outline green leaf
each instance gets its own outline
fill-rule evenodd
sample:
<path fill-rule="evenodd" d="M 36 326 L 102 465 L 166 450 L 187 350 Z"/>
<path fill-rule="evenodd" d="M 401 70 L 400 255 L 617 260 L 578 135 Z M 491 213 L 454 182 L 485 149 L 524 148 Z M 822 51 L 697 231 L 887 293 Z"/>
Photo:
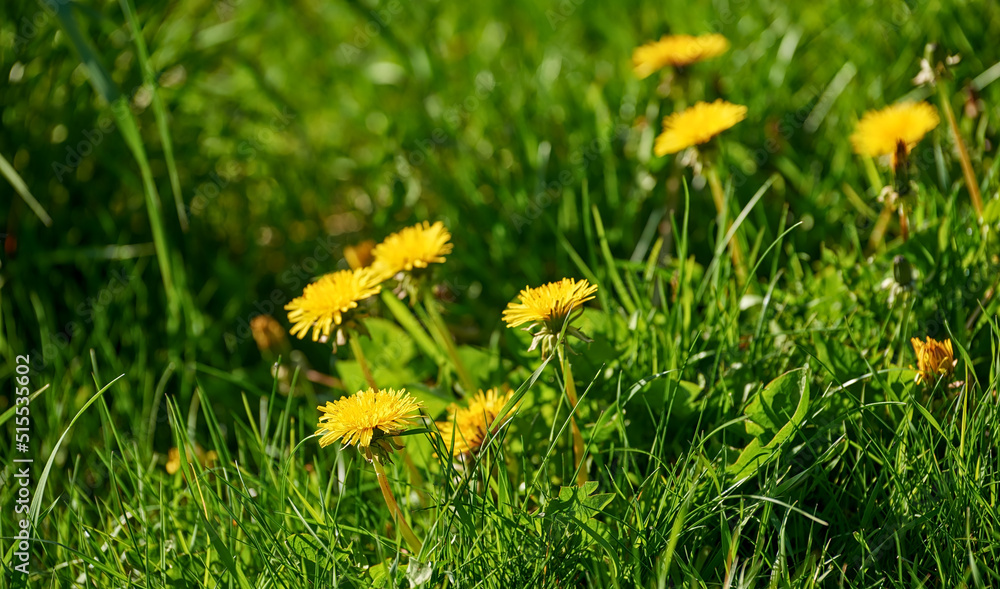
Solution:
<path fill-rule="evenodd" d="M 496 362 L 489 352 L 483 349 L 470 346 L 458 346 L 457 353 L 460 359 L 468 370 L 473 381 L 483 387 L 482 383 L 489 383 L 491 375 L 491 366 L 495 366 Z"/>
<path fill-rule="evenodd" d="M 798 404 L 794 413 L 785 425 L 779 430 L 768 444 L 762 445 L 760 438 L 756 437 L 745 447 L 735 463 L 727 467 L 727 473 L 742 481 L 754 475 L 762 467 L 775 456 L 782 444 L 790 438 L 801 425 L 807 413 L 809 404 L 808 367 L 804 367 L 787 372 L 770 383 L 766 389 L 775 386 L 786 387 L 790 384 L 783 381 L 788 380 L 796 386 L 800 392 L 798 399 Z"/>
<path fill-rule="evenodd" d="M 837 381 L 846 382 L 867 371 L 867 365 L 857 349 L 834 337 L 828 331 L 815 334 L 811 342 L 817 359 L 822 363 L 822 367 L 828 370 Z"/>
<path fill-rule="evenodd" d="M 290 551 L 301 559 L 312 562 L 316 562 L 324 551 L 317 538 L 310 534 L 306 533 L 292 534 L 287 541 L 288 547 Z"/>
<path fill-rule="evenodd" d="M 780 428 L 790 421 L 801 396 L 801 391 L 807 386 L 805 382 L 807 371 L 800 369 L 783 374 L 769 383 L 747 406 L 744 411 L 748 419 L 745 426 L 747 433 L 756 437 L 770 436 L 778 432 Z"/>
<path fill-rule="evenodd" d="M 984 224 L 991 225 L 999 221 L 1000 221 L 1000 199 L 989 199 L 984 207 L 983 218 Z"/>
<path fill-rule="evenodd" d="M 621 567 L 616 551 L 601 531 L 606 529 L 600 522 L 593 519 L 615 498 L 615 493 L 594 494 L 598 487 L 598 481 L 589 481 L 580 486 L 564 486 L 560 488 L 558 498 L 550 502 L 546 509 L 546 514 L 563 520 L 575 521 L 583 532 L 605 551 L 613 574 L 616 576 Z"/>
<path fill-rule="evenodd" d="M 590 496 L 581 501 L 581 507 L 588 511 L 592 512 L 590 517 L 593 517 L 598 512 L 604 509 L 614 498 L 614 493 L 603 493 Z"/>
<path fill-rule="evenodd" d="M 372 587 L 397 586 L 391 581 L 396 578 L 399 571 L 397 560 L 388 559 L 371 567 L 368 572 L 372 579 Z"/>
<path fill-rule="evenodd" d="M 551 502 L 552 512 L 560 512 L 573 513 L 581 521 L 585 521 L 594 517 L 614 499 L 614 493 L 594 494 L 598 487 L 598 481 L 589 481 L 580 486 L 564 486 L 560 488 L 558 500 Z"/>
<path fill-rule="evenodd" d="M 405 303 L 401 302 L 393 293 L 384 289 L 381 294 L 382 301 L 396 319 L 402 326 L 424 354 L 431 358 L 439 365 L 445 364 L 446 359 L 444 354 L 436 345 Z M 365 324 L 370 330 L 373 323 L 378 323 L 373 319 L 369 319 Z"/>
<path fill-rule="evenodd" d="M 727 468 L 727 472 L 734 475 L 738 478 L 742 478 L 751 476 L 771 457 L 771 452 L 761 445 L 759 438 L 753 438 L 741 452 L 736 462 Z"/>
<path fill-rule="evenodd" d="M 212 546 L 218 554 L 221 561 L 225 567 L 232 575 L 241 589 L 250 589 L 251 586 L 236 563 L 234 558 L 219 534 L 213 522 L 203 517 L 202 520 L 206 523 L 205 528 L 209 535 Z M 199 511 L 200 515 L 203 512 Z"/>
<path fill-rule="evenodd" d="M 368 572 L 372 580 L 372 587 L 383 587 L 388 579 L 387 567 L 385 563 L 380 563 L 371 567 Z"/>
<path fill-rule="evenodd" d="M 370 369 L 379 388 L 408 388 L 409 383 L 420 382 L 415 373 L 407 367 L 397 367 L 375 366 Z M 336 363 L 336 371 L 343 382 L 346 390 L 352 393 L 361 390 L 367 389 L 368 385 L 359 364 L 354 360 L 341 360 Z"/>
<path fill-rule="evenodd" d="M 429 375 L 426 362 L 421 362 L 416 356 L 416 345 L 408 333 L 391 321 L 378 318 L 369 318 L 364 322 L 370 336 L 357 336 L 365 357 L 376 383 L 383 388 L 400 388 L 425 380 Z M 336 370 L 348 391 L 352 392 L 367 388 L 367 383 L 356 359 L 337 361 Z"/>

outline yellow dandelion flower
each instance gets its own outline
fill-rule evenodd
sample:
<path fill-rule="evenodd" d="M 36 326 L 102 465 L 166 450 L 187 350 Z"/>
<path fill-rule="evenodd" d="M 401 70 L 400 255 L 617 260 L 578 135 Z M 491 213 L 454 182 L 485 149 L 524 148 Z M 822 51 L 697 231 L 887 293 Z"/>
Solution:
<path fill-rule="evenodd" d="M 712 103 L 699 102 L 693 106 L 679 113 L 674 113 L 664 118 L 663 124 L 664 130 L 656 139 L 654 150 L 656 157 L 678 152 L 689 147 L 707 142 L 715 136 L 745 119 L 747 107 L 730 103 L 720 99 Z"/>
<path fill-rule="evenodd" d="M 658 70 L 668 66 L 680 67 L 717 56 L 725 52 L 729 46 L 729 41 L 721 34 L 709 34 L 700 36 L 682 35 L 665 35 L 659 40 L 642 45 L 634 50 L 632 59 L 635 75 L 642 80 Z"/>
<path fill-rule="evenodd" d="M 593 299 L 598 287 L 589 284 L 587 280 L 578 280 L 565 278 L 560 281 L 546 284 L 536 288 L 526 287 L 519 294 L 520 303 L 511 302 L 503 312 L 502 317 L 510 329 L 525 324 L 529 324 L 526 331 L 539 326 L 539 331 L 535 333 L 529 351 L 534 350 L 540 343 L 543 356 L 548 356 L 554 346 L 565 320 L 584 303 Z M 582 332 L 571 326 L 567 326 L 567 333 L 587 342 L 591 341 Z"/>
<path fill-rule="evenodd" d="M 863 115 L 850 139 L 855 152 L 862 155 L 877 157 L 889 154 L 895 154 L 899 143 L 903 145 L 904 153 L 908 153 L 923 137 L 928 132 L 937 126 L 940 120 L 935 108 L 926 102 L 908 102 L 893 105 L 878 111 L 869 111 Z"/>
<path fill-rule="evenodd" d="M 480 390 L 470 401 L 467 407 L 452 405 L 449 409 L 448 419 L 437 423 L 438 429 L 442 436 L 445 446 L 451 450 L 454 456 L 477 453 L 485 442 L 487 442 L 502 408 L 513 397 L 513 391 L 500 395 L 495 387 L 485 391 Z"/>
<path fill-rule="evenodd" d="M 396 448 L 391 438 L 406 430 L 415 418 L 413 414 L 421 408 L 421 403 L 404 390 L 378 389 L 368 389 L 317 408 L 321 413 L 316 434 L 323 434 L 319 441 L 322 448 L 340 440 L 344 446 L 356 445 L 370 461 L 374 455 L 385 458 Z"/>
<path fill-rule="evenodd" d="M 380 282 L 373 272 L 366 269 L 360 270 L 343 270 L 322 276 L 316 281 L 306 286 L 302 295 L 285 305 L 289 321 L 293 324 L 290 333 L 301 340 L 312 327 L 312 341 L 318 341 L 320 336 L 329 337 L 332 327 L 341 325 L 345 319 L 345 314 L 358 307 L 359 302 L 381 291 Z"/>
<path fill-rule="evenodd" d="M 917 377 L 917 382 L 924 382 L 933 383 L 940 377 L 946 377 L 952 374 L 957 363 L 954 357 L 951 339 L 941 342 L 928 337 L 924 343 L 918 338 L 911 338 L 911 344 L 917 356 L 919 373 Z"/>
<path fill-rule="evenodd" d="M 509 303 L 502 315 L 509 327 L 516 327 L 526 323 L 547 323 L 560 329 L 562 321 L 574 310 L 586 302 L 593 299 L 598 287 L 590 284 L 585 279 L 577 281 L 571 278 L 565 278 L 557 282 L 549 283 L 535 288 L 527 287 L 519 292 L 520 303 Z"/>
<path fill-rule="evenodd" d="M 376 243 L 372 240 L 365 240 L 353 246 L 346 246 L 343 251 L 344 257 L 350 268 L 356 270 L 370 266 L 374 262 L 373 250 Z"/>
<path fill-rule="evenodd" d="M 439 220 L 433 224 L 425 221 L 414 226 L 405 228 L 398 232 L 390 235 L 381 243 L 375 246 L 373 250 L 374 261 L 372 267 L 383 278 L 391 277 L 400 272 L 409 272 L 415 269 L 427 268 L 431 263 L 443 263 L 446 255 L 452 252 L 453 246 L 450 242 L 451 236 L 449 232 Z"/>
<path fill-rule="evenodd" d="M 195 444 L 194 449 L 194 456 L 201 466 L 205 468 L 211 467 L 218 458 L 217 452 L 213 450 L 206 452 L 199 444 Z M 175 474 L 181 467 L 181 456 L 178 447 L 171 447 L 168 452 L 168 458 L 165 467 L 166 472 L 171 475 Z M 191 458 L 189 448 L 188 454 L 188 458 Z"/>

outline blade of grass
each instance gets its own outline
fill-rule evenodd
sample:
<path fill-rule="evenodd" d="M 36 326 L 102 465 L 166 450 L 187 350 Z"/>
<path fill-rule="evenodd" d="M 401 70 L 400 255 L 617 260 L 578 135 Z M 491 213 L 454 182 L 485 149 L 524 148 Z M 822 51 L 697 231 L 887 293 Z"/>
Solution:
<path fill-rule="evenodd" d="M 188 220 L 181 191 L 179 175 L 177 170 L 171 135 L 169 130 L 167 113 L 161 96 L 158 90 L 158 83 L 150 61 L 148 50 L 136 16 L 132 0 L 120 0 L 120 4 L 132 31 L 132 36 L 137 52 L 137 56 L 144 82 L 152 96 L 152 107 L 163 150 L 180 226 L 183 232 L 188 230 Z"/>
<path fill-rule="evenodd" d="M 8 181 L 15 190 L 43 223 L 46 227 L 51 227 L 52 223 L 52 219 L 45 210 L 32 195 L 26 184 L 17 172 L 4 156 L 0 153 L 0 172 Z"/>
<path fill-rule="evenodd" d="M 102 64 L 89 39 L 80 29 L 72 12 L 72 3 L 55 3 L 55 13 L 63 30 L 86 67 L 89 81 L 103 98 L 109 103 L 119 130 L 140 169 L 144 189 L 143 193 L 152 231 L 157 259 L 168 303 L 168 332 L 175 333 L 179 330 L 181 302 L 174 281 L 170 250 L 162 217 L 160 200 L 139 130 L 127 98 L 121 94 L 107 70 Z"/>
<path fill-rule="evenodd" d="M 632 300 L 625 285 L 622 280 L 609 247 L 601 217 L 596 205 L 592 205 L 593 221 L 594 221 L 601 251 L 608 269 L 608 275 L 623 305 L 630 316 L 636 312 L 637 308 L 635 304 Z"/>
<path fill-rule="evenodd" d="M 29 511 L 29 517 L 32 522 L 32 527 L 37 527 L 41 505 L 50 472 L 59 449 L 70 431 L 75 424 L 89 407 L 96 401 L 116 382 L 126 375 L 121 374 L 102 388 L 89 399 L 71 420 L 69 424 L 52 449 L 41 474 L 38 481 Z"/>

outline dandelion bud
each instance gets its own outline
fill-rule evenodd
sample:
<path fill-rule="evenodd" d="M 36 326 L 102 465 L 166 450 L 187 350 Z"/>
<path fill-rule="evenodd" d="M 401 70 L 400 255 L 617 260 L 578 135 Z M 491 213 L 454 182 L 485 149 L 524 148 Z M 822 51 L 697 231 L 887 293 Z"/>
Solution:
<path fill-rule="evenodd" d="M 902 287 L 908 287 L 912 285 L 913 281 L 913 270 L 911 265 L 903 255 L 896 255 L 893 260 L 893 276 L 896 283 Z"/>
<path fill-rule="evenodd" d="M 373 251 L 375 244 L 373 240 L 366 240 L 354 246 L 346 246 L 343 251 L 344 257 L 351 269 L 356 270 L 370 266 L 374 260 Z"/>
<path fill-rule="evenodd" d="M 287 340 L 283 327 L 270 315 L 258 315 L 251 320 L 251 329 L 253 337 L 259 349 L 262 353 L 267 351 L 280 350 L 286 348 Z"/>

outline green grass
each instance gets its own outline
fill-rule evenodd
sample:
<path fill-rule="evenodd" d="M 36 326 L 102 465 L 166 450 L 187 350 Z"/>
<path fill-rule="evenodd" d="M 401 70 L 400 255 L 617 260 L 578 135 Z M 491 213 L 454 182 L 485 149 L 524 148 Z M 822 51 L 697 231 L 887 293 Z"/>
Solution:
<path fill-rule="evenodd" d="M 1000 414 L 1000 261 L 997 145 L 1000 141 L 1000 9 L 991 2 L 713 2 L 416 3 L 223 1 L 34 3 L 18 0 L 0 5 L 0 209 L 4 248 L 0 262 L 1 555 L 4 587 L 678 587 L 990 587 L 1000 585 Z M 408 551 L 382 500 L 373 470 L 354 449 L 320 448 L 314 438 L 318 404 L 358 390 L 364 379 L 348 348 L 294 340 L 260 351 L 249 331 L 252 317 L 269 313 L 288 327 L 282 307 L 315 275 L 344 266 L 342 248 L 426 219 L 446 223 L 456 250 L 435 271 L 445 318 L 475 385 L 517 389 L 521 404 L 476 463 L 459 468 L 433 451 L 441 441 L 422 431 L 404 438 L 423 482 L 414 480 L 401 459 L 388 469 L 396 495 L 425 548 L 418 556 Z M 590 483 L 576 487 L 568 410 L 556 361 L 543 366 L 526 333 L 504 328 L 499 315 L 521 288 L 566 276 L 588 278 L 601 289 L 578 323 L 594 343 L 570 342 Z M 375 301 L 362 347 L 381 386 L 406 387 L 439 419 L 461 389 L 441 339 L 419 331 L 429 318 Z M 912 153 L 911 238 L 903 240 L 894 219 L 883 239 L 870 244 L 891 170 L 853 154 L 848 138 L 862 113 L 903 99 L 927 99 L 942 111 L 942 122 Z M 708 185 L 675 157 L 650 154 L 663 116 L 697 101 L 721 98 L 748 106 L 747 119 L 722 135 L 716 156 L 728 208 L 717 216 Z M 15 357 L 31 356 L 32 573 L 14 577 Z M 635 80 L 628 61 L 634 46 L 668 32 L 722 32 L 733 44 L 727 54 L 681 72 Z M 974 211 L 938 92 L 911 84 L 929 42 L 961 58 L 944 84 L 986 205 L 982 222 Z M 951 338 L 958 363 L 954 377 L 929 388 L 916 384 L 911 337 Z M 916 271 L 909 290 L 893 290 L 894 260 L 901 255 Z M 732 247 L 743 251 L 747 280 L 733 266 Z M 171 448 L 179 453 L 179 471 L 166 472 Z"/>

